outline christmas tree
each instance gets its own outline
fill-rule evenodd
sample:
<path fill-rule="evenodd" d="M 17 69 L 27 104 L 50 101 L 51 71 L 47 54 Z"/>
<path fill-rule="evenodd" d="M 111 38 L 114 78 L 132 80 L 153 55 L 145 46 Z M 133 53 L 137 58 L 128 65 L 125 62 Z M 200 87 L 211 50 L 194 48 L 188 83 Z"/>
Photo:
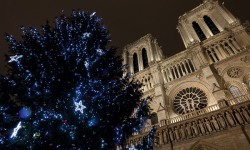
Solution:
<path fill-rule="evenodd" d="M 148 117 L 150 109 L 148 104 L 151 98 L 142 98 L 141 84 L 133 79 L 126 73 L 120 57 L 115 55 L 117 48 L 109 47 L 110 39 L 108 31 L 97 16 L 93 13 L 87 13 L 79 11 L 73 11 L 70 16 L 62 15 L 56 19 L 52 27 L 48 22 L 38 30 L 32 27 L 28 28 L 22 27 L 22 41 L 17 41 L 12 35 L 7 35 L 10 53 L 7 57 L 9 68 L 7 75 L 1 75 L 0 78 L 0 148 L 5 149 L 89 149 L 93 150 L 104 149 L 115 149 L 116 144 L 123 144 L 125 138 L 129 136 L 143 126 L 145 119 Z"/>

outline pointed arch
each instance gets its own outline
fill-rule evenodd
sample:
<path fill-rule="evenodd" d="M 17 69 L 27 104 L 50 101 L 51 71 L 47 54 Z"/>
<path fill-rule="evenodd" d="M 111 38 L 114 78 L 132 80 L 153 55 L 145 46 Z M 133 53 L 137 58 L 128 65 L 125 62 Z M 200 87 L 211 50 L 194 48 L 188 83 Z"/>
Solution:
<path fill-rule="evenodd" d="M 144 69 L 148 67 L 149 67 L 148 60 L 147 52 L 145 48 L 142 49 L 142 53 L 143 65 Z"/>
<path fill-rule="evenodd" d="M 137 54 L 135 52 L 133 56 L 133 61 L 134 73 L 140 72 L 139 71 L 138 58 Z"/>
<path fill-rule="evenodd" d="M 200 40 L 201 41 L 203 41 L 207 39 L 204 33 L 197 22 L 193 21 L 195 22 L 192 22 L 192 26 Z"/>
<path fill-rule="evenodd" d="M 242 94 L 240 90 L 237 86 L 233 85 L 232 84 L 229 88 L 229 90 L 233 97 L 236 98 L 242 96 Z"/>
<path fill-rule="evenodd" d="M 219 30 L 212 20 L 209 16 L 205 15 L 206 16 L 203 16 L 204 21 L 210 30 L 213 34 L 214 35 L 218 34 L 220 31 Z"/>

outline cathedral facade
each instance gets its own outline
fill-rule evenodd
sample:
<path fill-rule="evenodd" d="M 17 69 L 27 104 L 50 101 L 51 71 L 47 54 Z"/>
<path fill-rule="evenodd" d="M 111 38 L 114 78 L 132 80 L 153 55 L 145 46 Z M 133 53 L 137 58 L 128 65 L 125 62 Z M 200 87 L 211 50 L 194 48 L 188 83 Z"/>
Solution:
<path fill-rule="evenodd" d="M 134 77 L 144 84 L 143 88 L 144 96 L 150 96 L 154 99 L 150 104 L 152 111 L 151 119 L 146 127 L 128 139 L 127 146 L 134 146 L 140 144 L 147 134 L 152 125 L 156 125 L 157 129 L 154 140 L 154 149 L 165 150 L 201 150 L 205 149 L 218 150 L 250 149 L 250 36 L 248 26 L 242 23 L 221 4 L 216 0 L 204 0 L 203 3 L 190 11 L 179 17 L 177 28 L 185 46 L 185 50 L 170 57 L 166 57 L 154 37 L 149 34 L 126 46 L 123 51 L 124 64 L 128 64 L 128 72 L 132 73 Z"/>

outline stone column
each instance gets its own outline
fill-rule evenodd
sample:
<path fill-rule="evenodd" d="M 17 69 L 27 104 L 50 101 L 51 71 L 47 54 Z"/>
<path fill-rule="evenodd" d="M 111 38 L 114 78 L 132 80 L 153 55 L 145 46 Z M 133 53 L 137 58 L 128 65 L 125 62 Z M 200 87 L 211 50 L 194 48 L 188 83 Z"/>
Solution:
<path fill-rule="evenodd" d="M 205 35 L 207 39 L 211 37 L 212 35 L 213 37 L 213 34 L 208 27 L 204 21 L 203 17 L 201 15 L 200 18 L 198 18 L 197 22 L 200 27 Z"/>
<path fill-rule="evenodd" d="M 130 73 L 134 73 L 134 69 L 133 64 L 134 66 L 133 61 L 133 55 L 129 55 L 129 61 L 128 59 L 129 63 L 129 71 Z"/>
<path fill-rule="evenodd" d="M 186 49 L 187 48 L 187 44 L 188 42 L 186 40 L 186 36 L 185 38 L 183 34 L 185 34 L 181 32 L 184 32 L 180 29 L 181 27 L 179 23 L 179 26 L 177 28 L 178 32 L 181 36 L 182 39 Z"/>

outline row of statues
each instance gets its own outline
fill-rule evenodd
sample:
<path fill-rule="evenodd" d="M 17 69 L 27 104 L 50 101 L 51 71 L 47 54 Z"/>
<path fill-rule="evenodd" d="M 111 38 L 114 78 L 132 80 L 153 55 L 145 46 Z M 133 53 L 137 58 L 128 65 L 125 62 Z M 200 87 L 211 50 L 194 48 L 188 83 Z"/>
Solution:
<path fill-rule="evenodd" d="M 249 124 L 250 122 L 250 111 L 248 107 L 247 106 L 243 106 L 238 108 L 228 110 L 208 116 L 201 118 L 195 118 L 191 120 L 188 120 L 185 122 L 177 125 L 171 124 L 165 128 L 161 128 L 157 131 L 156 132 L 154 138 L 154 145 L 157 146 L 170 143 L 177 142 L 185 140 L 192 138 L 206 135 L 210 134 L 214 132 L 218 132 L 227 128 L 233 127 L 239 125 Z M 139 137 L 130 141 L 130 144 L 136 145 L 141 143 L 143 137 Z"/>
<path fill-rule="evenodd" d="M 175 142 L 199 136 L 201 136 L 212 133 L 213 132 L 217 132 L 221 130 L 223 130 L 229 127 L 233 127 L 233 126 L 246 124 L 250 123 L 250 113 L 247 107 L 245 107 L 247 106 L 236 109 L 231 110 L 233 111 L 225 111 L 224 113 L 220 113 L 203 118 L 202 119 L 198 119 L 181 124 L 177 126 L 169 127 L 169 128 L 157 133 L 155 140 L 155 143 L 158 144 L 164 143 Z"/>

